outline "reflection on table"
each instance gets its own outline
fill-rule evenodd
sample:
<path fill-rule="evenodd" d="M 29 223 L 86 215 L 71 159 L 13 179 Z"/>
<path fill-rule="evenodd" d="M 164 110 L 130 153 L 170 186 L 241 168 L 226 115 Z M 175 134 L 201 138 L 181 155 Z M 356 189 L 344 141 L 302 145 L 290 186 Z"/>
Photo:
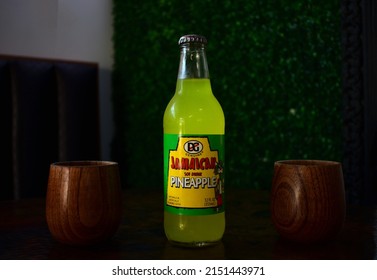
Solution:
<path fill-rule="evenodd" d="M 310 245 L 296 244 L 281 239 L 272 226 L 269 209 L 269 191 L 264 191 L 229 188 L 226 199 L 227 206 L 226 217 L 227 227 L 222 242 L 212 247 L 194 249 L 174 247 L 166 240 L 163 229 L 163 202 L 162 191 L 130 189 L 124 190 L 123 207 L 123 223 L 113 238 L 104 244 L 90 247 L 74 247 L 61 244 L 55 241 L 49 233 L 45 218 L 45 202 L 44 198 L 13 201 L 0 201 L 0 259 L 212 259 L 259 259 L 263 260 L 274 259 L 377 259 L 377 230 L 376 207 L 368 208 L 348 206 L 345 226 L 336 240 L 327 243 Z"/>

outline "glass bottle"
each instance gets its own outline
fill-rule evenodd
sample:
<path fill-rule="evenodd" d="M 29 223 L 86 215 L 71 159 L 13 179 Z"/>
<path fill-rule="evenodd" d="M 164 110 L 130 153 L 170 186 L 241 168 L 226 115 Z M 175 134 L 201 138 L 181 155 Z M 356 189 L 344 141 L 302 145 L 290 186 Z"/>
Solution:
<path fill-rule="evenodd" d="M 224 146 L 225 120 L 223 110 L 212 92 L 205 49 L 207 42 L 205 37 L 198 35 L 186 35 L 179 38 L 180 54 L 180 59 L 176 90 L 165 111 L 163 120 L 164 138 L 164 225 L 165 233 L 169 241 L 178 245 L 194 247 L 211 245 L 221 241 L 225 228 L 224 195 Z"/>

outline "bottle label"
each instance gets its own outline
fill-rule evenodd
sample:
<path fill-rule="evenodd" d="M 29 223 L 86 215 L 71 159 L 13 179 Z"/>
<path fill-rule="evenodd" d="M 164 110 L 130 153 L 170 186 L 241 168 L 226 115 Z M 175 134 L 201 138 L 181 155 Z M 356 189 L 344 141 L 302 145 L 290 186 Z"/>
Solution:
<path fill-rule="evenodd" d="M 189 135 L 164 134 L 164 179 L 165 185 L 164 194 L 165 210 L 174 214 L 193 215 L 203 215 L 214 214 L 224 212 L 224 175 L 223 171 L 224 165 L 224 135 L 209 135 L 205 136 L 197 135 L 193 136 Z"/>

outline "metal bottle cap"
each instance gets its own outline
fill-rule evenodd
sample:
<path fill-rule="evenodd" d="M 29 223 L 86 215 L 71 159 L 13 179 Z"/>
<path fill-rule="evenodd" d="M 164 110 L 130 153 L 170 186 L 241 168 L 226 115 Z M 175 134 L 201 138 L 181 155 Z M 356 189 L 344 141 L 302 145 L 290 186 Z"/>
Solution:
<path fill-rule="evenodd" d="M 207 39 L 203 36 L 201 35 L 192 34 L 188 35 L 185 35 L 180 38 L 178 42 L 178 45 L 181 45 L 187 43 L 196 43 L 207 44 Z"/>

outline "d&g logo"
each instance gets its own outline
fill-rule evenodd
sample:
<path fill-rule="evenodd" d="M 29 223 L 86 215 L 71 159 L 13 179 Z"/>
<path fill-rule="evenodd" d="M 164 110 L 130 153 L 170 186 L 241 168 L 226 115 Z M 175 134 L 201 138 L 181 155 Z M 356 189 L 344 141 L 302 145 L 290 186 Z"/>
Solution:
<path fill-rule="evenodd" d="M 187 141 L 184 145 L 184 149 L 187 153 L 192 154 L 196 154 L 200 153 L 203 149 L 203 146 L 201 142 L 194 140 L 189 140 L 191 141 Z"/>

